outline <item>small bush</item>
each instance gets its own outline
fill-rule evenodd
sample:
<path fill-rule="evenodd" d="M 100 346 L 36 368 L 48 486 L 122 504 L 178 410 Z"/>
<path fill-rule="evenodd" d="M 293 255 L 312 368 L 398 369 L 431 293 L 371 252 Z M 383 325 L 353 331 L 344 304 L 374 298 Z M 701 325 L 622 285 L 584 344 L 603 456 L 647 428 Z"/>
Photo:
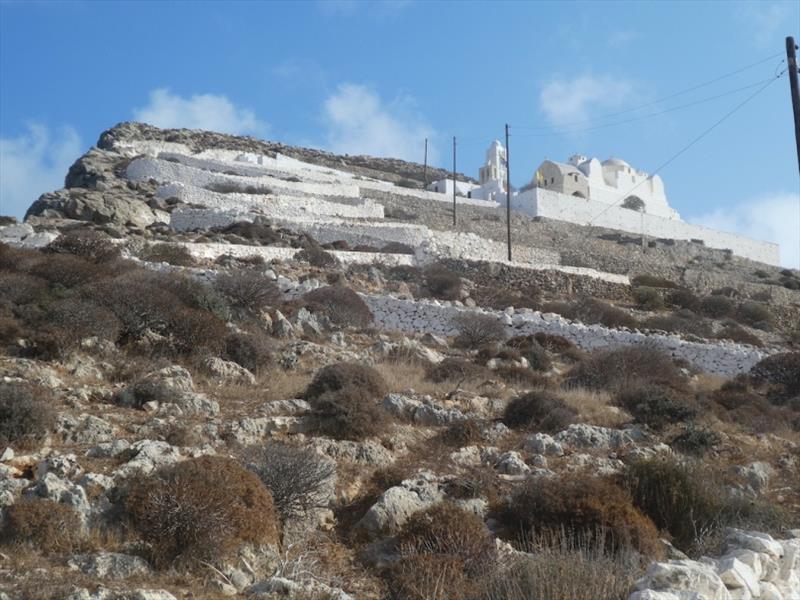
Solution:
<path fill-rule="evenodd" d="M 83 537 L 82 532 L 83 528 L 80 516 L 72 507 L 47 499 L 22 499 L 7 508 L 2 537 L 5 543 L 21 546 L 28 546 L 38 550 L 44 554 L 70 554 L 80 549 Z"/>
<path fill-rule="evenodd" d="M 564 337 L 552 334 L 548 334 L 543 332 L 534 333 L 534 339 L 547 351 L 556 354 L 574 361 L 580 360 L 583 356 L 583 352 L 571 341 Z"/>
<path fill-rule="evenodd" d="M 641 387 L 633 387 L 623 391 L 617 396 L 617 403 L 631 414 L 636 420 L 656 430 L 660 430 L 670 424 L 690 420 L 696 416 L 697 410 L 694 403 L 671 389 L 659 386 L 645 386 Z"/>
<path fill-rule="evenodd" d="M 539 371 L 548 371 L 552 365 L 552 363 L 544 347 L 537 340 L 535 336 L 529 335 L 525 336 L 517 336 L 508 340 L 507 346 L 518 351 L 528 362 L 530 368 Z M 560 338 L 566 342 L 565 338 Z"/>
<path fill-rule="evenodd" d="M 687 335 L 703 337 L 710 337 L 712 332 L 711 328 L 707 322 L 688 310 L 681 310 L 680 312 L 670 315 L 661 315 L 652 317 L 643 322 L 643 328 L 659 330 Z"/>
<path fill-rule="evenodd" d="M 586 324 L 601 324 L 613 328 L 625 327 L 631 329 L 635 328 L 638 324 L 635 318 L 623 310 L 593 298 L 587 297 L 573 304 L 561 303 L 548 303 L 541 308 L 545 312 L 555 312 L 568 319 L 581 321 Z"/>
<path fill-rule="evenodd" d="M 397 254 L 414 255 L 415 253 L 414 249 L 410 246 L 402 243 L 396 242 L 389 242 L 380 249 L 380 252 L 384 253 Z"/>
<path fill-rule="evenodd" d="M 223 354 L 223 358 L 236 363 L 253 373 L 257 374 L 273 363 L 273 343 L 269 336 L 258 330 L 249 333 L 241 332 L 231 333 L 225 338 Z"/>
<path fill-rule="evenodd" d="M 712 318 L 723 318 L 732 316 L 735 310 L 735 303 L 728 297 L 721 295 L 713 295 L 700 299 L 700 311 L 705 315 Z"/>
<path fill-rule="evenodd" d="M 503 286 L 481 286 L 474 289 L 470 295 L 477 305 L 484 307 L 488 307 L 497 310 L 503 310 L 510 306 L 517 308 L 525 308 L 538 309 L 541 303 L 541 292 L 537 286 L 533 285 L 529 285 L 523 288 L 515 288 L 511 289 Z"/>
<path fill-rule="evenodd" d="M 318 429 L 320 433 L 336 439 L 359 440 L 379 435 L 384 432 L 389 422 L 388 413 L 377 403 L 375 395 L 365 388 L 349 385 L 340 389 L 326 392 L 310 401 L 314 411 L 314 415 L 318 422 Z"/>
<path fill-rule="evenodd" d="M 262 448 L 252 449 L 247 452 L 248 468 L 255 472 L 270 491 L 279 513 L 284 520 L 304 515 L 312 509 L 324 506 L 323 502 L 332 490 L 336 472 L 336 463 L 311 449 L 293 446 L 277 442 L 269 442 Z"/>
<path fill-rule="evenodd" d="M 668 304 L 696 312 L 700 311 L 700 300 L 694 293 L 689 290 L 684 288 L 680 288 L 670 292 L 667 298 Z"/>
<path fill-rule="evenodd" d="M 800 393 L 800 352 L 787 352 L 771 355 L 761 360 L 751 369 L 750 375 L 754 382 L 767 385 L 776 386 L 786 397 Z"/>
<path fill-rule="evenodd" d="M 650 287 L 637 287 L 632 290 L 633 296 L 639 308 L 650 311 L 656 311 L 663 310 L 665 306 L 664 300 L 661 294 L 657 289 Z"/>
<path fill-rule="evenodd" d="M 259 242 L 265 245 L 270 245 L 281 241 L 281 236 L 270 224 L 245 221 L 238 221 L 221 228 L 215 228 L 214 231 L 223 234 L 231 234 L 253 241 Z"/>
<path fill-rule="evenodd" d="M 456 274 L 452 272 L 442 265 L 435 264 L 429 267 L 425 270 L 424 275 L 425 284 L 430 293 L 436 298 L 444 300 L 459 300 L 461 295 L 462 285 L 461 278 Z"/>
<path fill-rule="evenodd" d="M 402 555 L 444 555 L 458 558 L 463 570 L 470 575 L 476 575 L 494 556 L 494 543 L 483 520 L 474 514 L 447 503 L 440 503 L 428 509 L 413 514 L 403 526 L 397 538 L 397 543 Z"/>
<path fill-rule="evenodd" d="M 335 392 L 348 387 L 355 387 L 361 389 L 370 394 L 373 399 L 382 398 L 388 391 L 387 385 L 380 372 L 371 367 L 358 363 L 350 363 L 342 362 L 326 366 L 316 372 L 314 377 L 304 394 L 304 398 L 310 402 L 317 399 L 327 392 Z"/>
<path fill-rule="evenodd" d="M 193 266 L 197 263 L 194 258 L 185 246 L 166 243 L 158 243 L 154 244 L 148 244 L 139 254 L 139 258 L 147 262 L 166 263 L 177 266 L 182 266 L 186 267 Z"/>
<path fill-rule="evenodd" d="M 460 448 L 481 442 L 484 438 L 481 426 L 475 421 L 470 419 L 460 421 L 456 421 L 442 430 L 439 435 L 440 440 L 446 445 L 451 447 Z"/>
<path fill-rule="evenodd" d="M 766 305 L 755 302 L 744 302 L 736 309 L 735 319 L 741 323 L 759 329 L 770 331 L 774 326 L 775 318 L 771 311 Z"/>
<path fill-rule="evenodd" d="M 631 284 L 635 287 L 645 287 L 667 289 L 676 289 L 680 286 L 674 282 L 670 280 L 656 276 L 645 274 L 635 276 L 631 280 Z"/>
<path fill-rule="evenodd" d="M 232 307 L 252 314 L 256 314 L 278 303 L 281 297 L 280 291 L 277 285 L 255 269 L 244 269 L 221 274 L 216 278 L 215 287 L 227 300 Z"/>
<path fill-rule="evenodd" d="M 0 271 L 0 299 L 19 305 L 30 304 L 37 304 L 47 300 L 48 296 L 47 285 L 45 281 L 39 278 L 28 274 L 7 272 Z"/>
<path fill-rule="evenodd" d="M 89 282 L 112 275 L 110 263 L 97 264 L 77 256 L 66 254 L 51 254 L 45 255 L 45 259 L 33 265 L 29 271 L 30 274 L 45 280 L 51 285 L 70 289 Z"/>
<path fill-rule="evenodd" d="M 188 276 L 174 276 L 167 278 L 164 282 L 168 289 L 180 299 L 187 307 L 209 312 L 222 321 L 230 321 L 231 313 L 228 303 L 220 292 L 210 284 Z"/>
<path fill-rule="evenodd" d="M 0 447 L 11 444 L 22 445 L 42 439 L 53 427 L 55 420 L 55 413 L 48 402 L 42 398 L 43 392 L 23 384 L 0 382 Z"/>
<path fill-rule="evenodd" d="M 527 389 L 546 388 L 551 387 L 553 381 L 549 378 L 541 373 L 525 367 L 509 365 L 499 367 L 493 371 L 498 377 L 508 384 Z"/>
<path fill-rule="evenodd" d="M 504 410 L 503 422 L 506 426 L 516 429 L 555 433 L 566 428 L 577 420 L 577 412 L 559 397 L 549 392 L 541 391 L 532 391 L 510 401 Z"/>
<path fill-rule="evenodd" d="M 426 554 L 405 557 L 395 563 L 389 571 L 389 599 L 394 600 L 453 600 L 472 597 L 474 591 L 474 584 L 468 580 L 458 557 L 443 555 L 430 555 Z"/>
<path fill-rule="evenodd" d="M 50 306 L 43 316 L 44 325 L 49 333 L 54 336 L 59 349 L 63 351 L 76 347 L 84 339 L 90 337 L 98 337 L 115 343 L 122 329 L 122 323 L 112 311 L 89 300 L 78 298 L 68 298 L 57 302 Z"/>
<path fill-rule="evenodd" d="M 340 265 L 340 261 L 335 256 L 324 250 L 320 247 L 315 245 L 311 245 L 295 254 L 295 259 L 307 262 L 311 266 L 319 268 L 332 268 Z"/>
<path fill-rule="evenodd" d="M 683 432 L 674 437 L 670 442 L 670 446 L 674 449 L 686 454 L 699 457 L 703 456 L 709 451 L 717 447 L 722 441 L 721 436 L 712 430 L 703 428 L 698 428 L 690 426 L 686 428 Z"/>
<path fill-rule="evenodd" d="M 732 341 L 736 343 L 750 345 L 763 348 L 764 344 L 759 337 L 749 332 L 740 326 L 732 323 L 727 325 L 717 332 L 715 336 L 718 339 L 724 339 Z"/>
<path fill-rule="evenodd" d="M 344 327 L 349 326 L 363 328 L 369 326 L 373 321 L 373 314 L 362 298 L 350 288 L 342 286 L 328 286 L 313 290 L 302 296 L 305 301 L 322 306 L 328 316 L 334 324 Z"/>
<path fill-rule="evenodd" d="M 459 347 L 464 348 L 477 349 L 483 346 L 504 340 L 506 336 L 506 327 L 498 318 L 492 315 L 470 312 L 462 312 L 453 318 L 453 322 L 458 330 L 458 334 L 455 339 L 455 344 Z"/>
<path fill-rule="evenodd" d="M 662 385 L 679 389 L 685 387 L 684 377 L 669 356 L 653 346 L 629 346 L 614 349 L 595 352 L 577 364 L 568 374 L 568 382 L 595 389 L 621 390 L 636 384 L 647 383 Z"/>
<path fill-rule="evenodd" d="M 576 541 L 603 531 L 605 546 L 617 550 L 630 547 L 647 556 L 658 557 L 661 553 L 658 533 L 654 524 L 633 505 L 631 497 L 626 491 L 608 480 L 587 476 L 575 478 L 558 477 L 542 478 L 528 481 L 519 486 L 508 501 L 499 508 L 498 517 L 509 532 L 521 532 L 527 537 L 539 535 L 561 530 Z"/>
<path fill-rule="evenodd" d="M 134 528 L 149 545 L 154 563 L 159 567 L 166 567 L 179 559 L 186 562 L 216 560 L 230 553 L 240 544 L 245 542 L 275 544 L 280 540 L 275 506 L 269 492 L 255 474 L 245 469 L 234 460 L 211 456 L 203 456 L 166 467 L 148 477 L 134 480 L 125 500 L 125 508 Z"/>
<path fill-rule="evenodd" d="M 44 252 L 60 254 L 71 254 L 96 263 L 103 263 L 117 259 L 120 255 L 120 249 L 106 235 L 90 230 L 63 233 L 44 248 Z"/>
<path fill-rule="evenodd" d="M 425 375 L 426 379 L 435 383 L 452 382 L 462 383 L 469 380 L 485 379 L 491 377 L 491 372 L 484 367 L 464 359 L 452 357 L 448 357 L 439 363 L 431 366 L 427 370 Z"/>

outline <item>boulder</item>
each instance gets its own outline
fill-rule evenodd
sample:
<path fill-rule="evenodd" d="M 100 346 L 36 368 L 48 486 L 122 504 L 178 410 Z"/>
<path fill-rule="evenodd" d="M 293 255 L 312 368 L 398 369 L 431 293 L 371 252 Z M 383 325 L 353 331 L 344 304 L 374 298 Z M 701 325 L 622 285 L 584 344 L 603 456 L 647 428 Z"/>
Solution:
<path fill-rule="evenodd" d="M 217 357 L 210 357 L 206 360 L 204 365 L 215 382 L 222 384 L 233 384 L 254 385 L 256 382 L 255 376 L 248 370 L 240 365 L 232 361 L 227 361 Z"/>
<path fill-rule="evenodd" d="M 669 592 L 674 594 L 679 598 L 695 598 L 699 600 L 732 600 L 731 595 L 724 584 L 711 565 L 691 560 L 675 560 L 664 563 L 655 563 L 650 566 L 643 577 L 637 583 L 635 588 L 639 591 L 647 590 Z M 688 595 L 687 592 L 693 592 L 695 596 Z"/>
<path fill-rule="evenodd" d="M 443 500 L 445 496 L 439 477 L 428 471 L 421 471 L 414 477 L 403 481 L 400 485 L 387 489 L 356 525 L 356 528 L 365 532 L 373 538 L 383 535 L 389 535 L 397 532 L 413 513 L 426 509 Z"/>

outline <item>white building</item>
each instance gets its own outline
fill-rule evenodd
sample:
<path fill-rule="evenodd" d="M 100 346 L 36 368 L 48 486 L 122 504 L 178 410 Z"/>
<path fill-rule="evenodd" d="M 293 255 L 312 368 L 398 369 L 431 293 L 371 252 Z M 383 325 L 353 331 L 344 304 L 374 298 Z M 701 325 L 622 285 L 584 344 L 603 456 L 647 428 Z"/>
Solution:
<path fill-rule="evenodd" d="M 427 186 L 427 190 L 452 196 L 454 182 L 452 178 L 447 178 L 432 182 Z M 471 182 L 459 181 L 455 182 L 457 196 L 472 198 L 480 198 L 480 196 L 475 196 L 473 191 L 480 187 Z"/>
<path fill-rule="evenodd" d="M 507 167 L 506 149 L 498 140 L 494 140 L 488 148 L 484 165 L 479 168 L 479 185 L 467 182 L 456 182 L 456 194 L 465 197 L 476 199 L 499 202 L 505 202 Z M 453 195 L 453 179 L 442 179 L 428 185 L 427 190 Z"/>

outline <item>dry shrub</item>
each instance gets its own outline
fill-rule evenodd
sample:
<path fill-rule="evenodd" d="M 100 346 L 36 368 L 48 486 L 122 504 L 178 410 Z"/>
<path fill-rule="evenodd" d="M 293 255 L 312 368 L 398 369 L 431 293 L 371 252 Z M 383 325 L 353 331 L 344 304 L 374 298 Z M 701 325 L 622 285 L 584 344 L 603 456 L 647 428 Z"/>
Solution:
<path fill-rule="evenodd" d="M 452 272 L 444 266 L 439 264 L 434 264 L 425 269 L 424 274 L 424 278 L 425 284 L 428 290 L 434 297 L 444 300 L 456 300 L 460 299 L 462 284 L 461 278 L 456 274 Z"/>
<path fill-rule="evenodd" d="M 541 478 L 526 481 L 518 487 L 507 502 L 499 507 L 497 513 L 500 520 L 509 532 L 522 532 L 525 537 L 545 532 L 562 530 L 575 540 L 603 531 L 603 544 L 614 550 L 632 548 L 646 556 L 657 557 L 662 553 L 658 532 L 652 521 L 640 512 L 633 504 L 630 494 L 609 480 L 586 475 L 574 478 L 560 477 Z"/>
<path fill-rule="evenodd" d="M 724 386 L 711 394 L 710 398 L 713 402 L 712 407 L 716 415 L 721 419 L 735 423 L 747 431 L 760 433 L 785 431 L 792 421 L 792 417 L 787 408 L 776 406 L 771 403 L 763 396 L 755 392 L 747 386 L 740 389 L 728 386 Z"/>
<path fill-rule="evenodd" d="M 700 311 L 706 316 L 713 318 L 723 318 L 732 316 L 735 310 L 735 303 L 729 298 L 723 295 L 713 295 L 700 299 Z"/>
<path fill-rule="evenodd" d="M 221 274 L 216 278 L 215 287 L 227 300 L 232 307 L 251 314 L 257 314 L 267 308 L 276 305 L 282 296 L 277 285 L 256 269 L 241 269 L 232 272 Z"/>
<path fill-rule="evenodd" d="M 685 454 L 699 457 L 704 455 L 709 451 L 717 447 L 722 441 L 721 436 L 715 431 L 705 428 L 700 428 L 692 426 L 688 426 L 679 434 L 670 441 L 670 446 L 674 449 Z"/>
<path fill-rule="evenodd" d="M 800 393 L 800 352 L 786 352 L 768 356 L 757 363 L 750 371 L 750 377 L 757 383 L 782 386 L 788 394 Z"/>
<path fill-rule="evenodd" d="M 721 330 L 716 333 L 714 337 L 718 339 L 724 339 L 732 341 L 736 343 L 750 345 L 763 348 L 764 344 L 759 337 L 749 332 L 740 326 L 734 323 L 731 323 L 724 326 Z"/>
<path fill-rule="evenodd" d="M 616 399 L 617 403 L 634 417 L 638 423 L 642 423 L 656 430 L 660 430 L 668 425 L 693 419 L 698 413 L 696 401 L 687 394 L 683 395 L 672 389 L 656 385 L 633 386 L 620 392 Z"/>
<path fill-rule="evenodd" d="M 528 361 L 530 367 L 535 370 L 542 371 L 546 371 L 550 369 L 552 363 L 544 347 L 540 344 L 535 335 L 528 335 L 524 336 L 517 336 L 510 339 L 505 345 L 516 350 Z"/>
<path fill-rule="evenodd" d="M 166 263 L 177 266 L 191 267 L 196 264 L 195 259 L 186 247 L 182 245 L 166 243 L 158 243 L 154 244 L 149 244 L 142 249 L 139 254 L 139 258 L 147 262 Z"/>
<path fill-rule="evenodd" d="M 149 545 L 154 564 L 158 567 L 166 567 L 178 560 L 190 563 L 197 561 L 216 560 L 227 555 L 242 543 L 268 544 L 277 545 L 279 541 L 279 531 L 276 510 L 271 496 L 258 477 L 233 460 L 221 457 L 203 456 L 166 467 L 146 478 L 141 478 L 132 482 L 125 503 L 125 508 L 134 528 Z"/>
<path fill-rule="evenodd" d="M 691 290 L 684 288 L 680 288 L 669 293 L 667 297 L 667 302 L 672 305 L 681 308 L 697 312 L 700 310 L 700 300 Z"/>
<path fill-rule="evenodd" d="M 427 369 L 425 378 L 435 383 L 454 382 L 460 384 L 469 380 L 485 379 L 491 377 L 491 371 L 482 366 L 461 358 L 449 357 L 439 363 L 431 366 Z"/>
<path fill-rule="evenodd" d="M 52 285 L 56 285 L 66 288 L 72 288 L 94 280 L 102 279 L 113 274 L 112 264 L 116 267 L 121 266 L 121 261 L 109 263 L 98 264 L 77 256 L 66 254 L 49 254 L 30 268 L 29 273 L 45 280 Z"/>
<path fill-rule="evenodd" d="M 7 508 L 5 522 L 2 534 L 3 543 L 31 547 L 45 554 L 69 554 L 79 550 L 83 539 L 83 528 L 80 516 L 72 507 L 47 499 L 23 499 Z"/>
<path fill-rule="evenodd" d="M 63 233 L 44 248 L 44 252 L 59 254 L 72 254 L 93 262 L 100 263 L 109 262 L 120 257 L 120 249 L 104 234 L 91 230 L 83 230 L 74 232 Z"/>
<path fill-rule="evenodd" d="M 639 308 L 645 310 L 654 311 L 663 310 L 665 306 L 664 300 L 658 289 L 650 287 L 637 287 L 632 290 L 632 294 Z"/>
<path fill-rule="evenodd" d="M 556 354 L 573 361 L 577 361 L 583 359 L 583 352 L 571 341 L 564 337 L 552 334 L 548 334 L 543 332 L 534 333 L 534 339 L 547 351 Z"/>
<path fill-rule="evenodd" d="M 301 516 L 312 509 L 325 506 L 324 501 L 331 490 L 336 476 L 336 463 L 330 459 L 321 455 L 312 449 L 299 447 L 277 442 L 269 442 L 263 447 L 249 449 L 246 453 L 247 465 L 249 469 L 256 473 L 271 493 L 276 506 L 283 520 Z"/>
<path fill-rule="evenodd" d="M 164 279 L 164 285 L 188 307 L 209 312 L 222 321 L 229 321 L 231 317 L 230 307 L 221 293 L 212 285 L 193 277 L 176 275 Z"/>
<path fill-rule="evenodd" d="M 0 344 L 6 345 L 10 344 L 23 337 L 23 332 L 24 330 L 22 324 L 12 316 L 8 316 L 0 315 Z"/>
<path fill-rule="evenodd" d="M 172 313 L 168 329 L 169 338 L 172 350 L 182 355 L 199 354 L 216 354 L 221 350 L 223 341 L 228 332 L 227 328 L 221 320 L 208 312 L 184 307 L 177 307 Z"/>
<path fill-rule="evenodd" d="M 260 242 L 265 245 L 270 245 L 280 241 L 281 237 L 279 233 L 272 228 L 269 224 L 246 221 L 238 221 L 224 227 L 215 229 L 215 231 L 224 234 L 232 234 L 244 238 L 248 240 Z"/>
<path fill-rule="evenodd" d="M 381 398 L 388 392 L 388 388 L 381 374 L 375 369 L 369 366 L 358 363 L 339 362 L 325 367 L 317 371 L 312 381 L 307 388 L 303 397 L 309 401 L 314 401 L 327 392 L 333 392 L 341 390 L 347 387 L 354 387 L 364 390 L 374 399 Z"/>
<path fill-rule="evenodd" d="M 274 345 L 272 339 L 261 331 L 256 329 L 250 332 L 240 332 L 230 333 L 225 339 L 222 357 L 227 360 L 232 361 L 247 369 L 256 375 L 272 364 Z"/>
<path fill-rule="evenodd" d="M 382 434 L 387 429 L 389 422 L 388 413 L 376 402 L 375 395 L 365 388 L 349 385 L 343 388 L 333 391 L 328 391 L 310 401 L 317 421 L 317 427 L 320 433 L 336 439 L 360 440 Z"/>
<path fill-rule="evenodd" d="M 496 316 L 467 311 L 460 313 L 451 320 L 458 330 L 458 334 L 455 339 L 455 345 L 462 348 L 477 349 L 489 344 L 500 342 L 506 338 L 506 327 Z"/>
<path fill-rule="evenodd" d="M 0 271 L 0 299 L 7 301 L 13 304 L 20 305 L 38 303 L 46 299 L 48 295 L 47 286 L 45 281 L 37 277 L 23 273 L 16 273 L 5 271 Z"/>
<path fill-rule="evenodd" d="M 48 401 L 44 391 L 25 384 L 0 382 L 0 447 L 11 444 L 18 445 L 25 445 L 43 438 L 53 427 L 55 420 L 55 412 Z"/>
<path fill-rule="evenodd" d="M 525 543 L 527 554 L 502 564 L 491 570 L 481 593 L 475 596 L 475 600 L 627 600 L 635 582 L 642 572 L 640 561 L 634 553 L 608 550 L 605 544 L 599 542 L 598 535 L 571 536 L 561 531 L 537 537 Z"/>
<path fill-rule="evenodd" d="M 553 433 L 564 430 L 577 420 L 577 412 L 557 395 L 544 391 L 532 391 L 510 401 L 504 410 L 503 422 L 506 426 L 516 429 Z"/>
<path fill-rule="evenodd" d="M 741 323 L 762 330 L 769 331 L 773 329 L 775 322 L 775 318 L 769 307 L 764 304 L 756 302 L 749 301 L 741 304 L 737 309 L 735 315 L 735 319 Z"/>
<path fill-rule="evenodd" d="M 620 390 L 638 384 L 648 383 L 681 389 L 685 387 L 684 377 L 671 358 L 653 346 L 644 345 L 640 346 L 630 346 L 594 352 L 576 365 L 568 374 L 568 382 L 594 389 Z"/>
<path fill-rule="evenodd" d="M 474 585 L 467 578 L 463 571 L 461 561 L 457 557 L 445 555 L 426 555 L 407 556 L 392 566 L 389 575 L 390 586 L 389 596 L 390 600 L 458 600 L 471 597 L 474 592 Z"/>
<path fill-rule="evenodd" d="M 541 307 L 543 312 L 554 312 L 568 319 L 575 320 L 588 324 L 601 324 L 607 327 L 616 328 L 625 327 L 631 329 L 637 327 L 638 323 L 635 318 L 623 310 L 593 298 L 587 297 L 575 303 L 555 302 L 547 303 Z"/>
<path fill-rule="evenodd" d="M 494 558 L 494 543 L 486 526 L 481 518 L 474 514 L 449 503 L 443 502 L 425 510 L 412 514 L 403 526 L 397 537 L 397 543 L 402 556 L 419 555 L 443 555 L 457 557 L 463 570 L 469 575 L 475 575 Z"/>
<path fill-rule="evenodd" d="M 389 242 L 380 249 L 381 253 L 403 254 L 410 255 L 414 255 L 415 253 L 414 249 L 409 245 L 397 242 Z"/>
<path fill-rule="evenodd" d="M 675 282 L 664 278 L 647 274 L 634 276 L 631 280 L 632 286 L 639 287 L 644 287 L 668 289 L 675 289 L 679 287 Z"/>
<path fill-rule="evenodd" d="M 541 291 L 536 285 L 529 285 L 521 289 L 498 286 L 480 286 L 476 288 L 470 293 L 470 297 L 480 306 L 487 307 L 497 310 L 503 310 L 508 307 L 537 309 L 540 305 L 541 301 Z"/>
<path fill-rule="evenodd" d="M 34 265 L 41 261 L 41 253 L 35 250 L 18 248 L 13 247 L 6 243 L 0 242 L 0 270 L 12 270 L 26 271 Z"/>
<path fill-rule="evenodd" d="M 350 288 L 343 286 L 328 286 L 313 290 L 304 295 L 303 299 L 307 302 L 322 306 L 328 316 L 334 324 L 344 327 L 349 326 L 363 328 L 369 326 L 373 321 L 373 314 L 362 298 Z"/>
<path fill-rule="evenodd" d="M 539 372 L 534 371 L 526 367 L 511 365 L 504 365 L 495 369 L 493 372 L 505 382 L 510 384 L 529 389 L 540 388 L 547 388 L 552 386 L 553 380 Z"/>
<path fill-rule="evenodd" d="M 309 246 L 295 254 L 294 258 L 309 263 L 311 266 L 319 268 L 331 268 L 339 266 L 340 262 L 335 256 L 324 250 L 319 245 L 309 245 Z"/>
<path fill-rule="evenodd" d="M 710 337 L 712 333 L 712 329 L 708 323 L 700 317 L 688 310 L 682 310 L 674 314 L 654 316 L 649 318 L 641 324 L 644 328 L 660 330 L 668 332 L 677 333 L 702 337 Z"/>
<path fill-rule="evenodd" d="M 483 430 L 479 423 L 471 419 L 465 419 L 451 424 L 444 428 L 439 434 L 439 438 L 445 445 L 458 448 L 476 444 L 484 440 Z"/>
<path fill-rule="evenodd" d="M 97 337 L 116 343 L 123 325 L 113 312 L 107 308 L 87 299 L 77 298 L 67 298 L 53 304 L 44 314 L 42 326 L 54 337 L 59 349 L 63 352 L 75 347 L 84 339 L 90 337 Z"/>

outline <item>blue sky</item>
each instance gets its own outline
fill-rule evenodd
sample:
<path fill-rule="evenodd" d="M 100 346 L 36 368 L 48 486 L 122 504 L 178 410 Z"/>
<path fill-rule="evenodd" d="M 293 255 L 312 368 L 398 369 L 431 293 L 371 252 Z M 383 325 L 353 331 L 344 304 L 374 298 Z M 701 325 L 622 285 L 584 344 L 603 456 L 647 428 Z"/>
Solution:
<path fill-rule="evenodd" d="M 543 158 L 564 160 L 574 152 L 601 157 L 618 156 L 651 173 L 760 87 L 731 91 L 770 79 L 783 69 L 784 36 L 800 37 L 800 1 L 739 2 L 389 2 L 0 2 L 0 213 L 20 215 L 40 193 L 60 186 L 69 164 L 96 141 L 100 133 L 117 122 L 138 118 L 159 125 L 209 128 L 350 153 L 367 153 L 421 160 L 423 137 L 430 137 L 434 161 L 449 167 L 451 136 L 459 136 L 459 170 L 476 175 L 486 146 L 510 122 L 512 180 L 518 186 L 527 182 Z M 800 264 L 800 189 L 786 76 L 775 81 L 661 172 L 670 202 L 686 219 L 783 243 L 785 264 Z M 649 103 L 763 60 L 738 74 L 662 102 Z M 652 116 L 656 113 L 723 94 L 720 98 Z"/>

